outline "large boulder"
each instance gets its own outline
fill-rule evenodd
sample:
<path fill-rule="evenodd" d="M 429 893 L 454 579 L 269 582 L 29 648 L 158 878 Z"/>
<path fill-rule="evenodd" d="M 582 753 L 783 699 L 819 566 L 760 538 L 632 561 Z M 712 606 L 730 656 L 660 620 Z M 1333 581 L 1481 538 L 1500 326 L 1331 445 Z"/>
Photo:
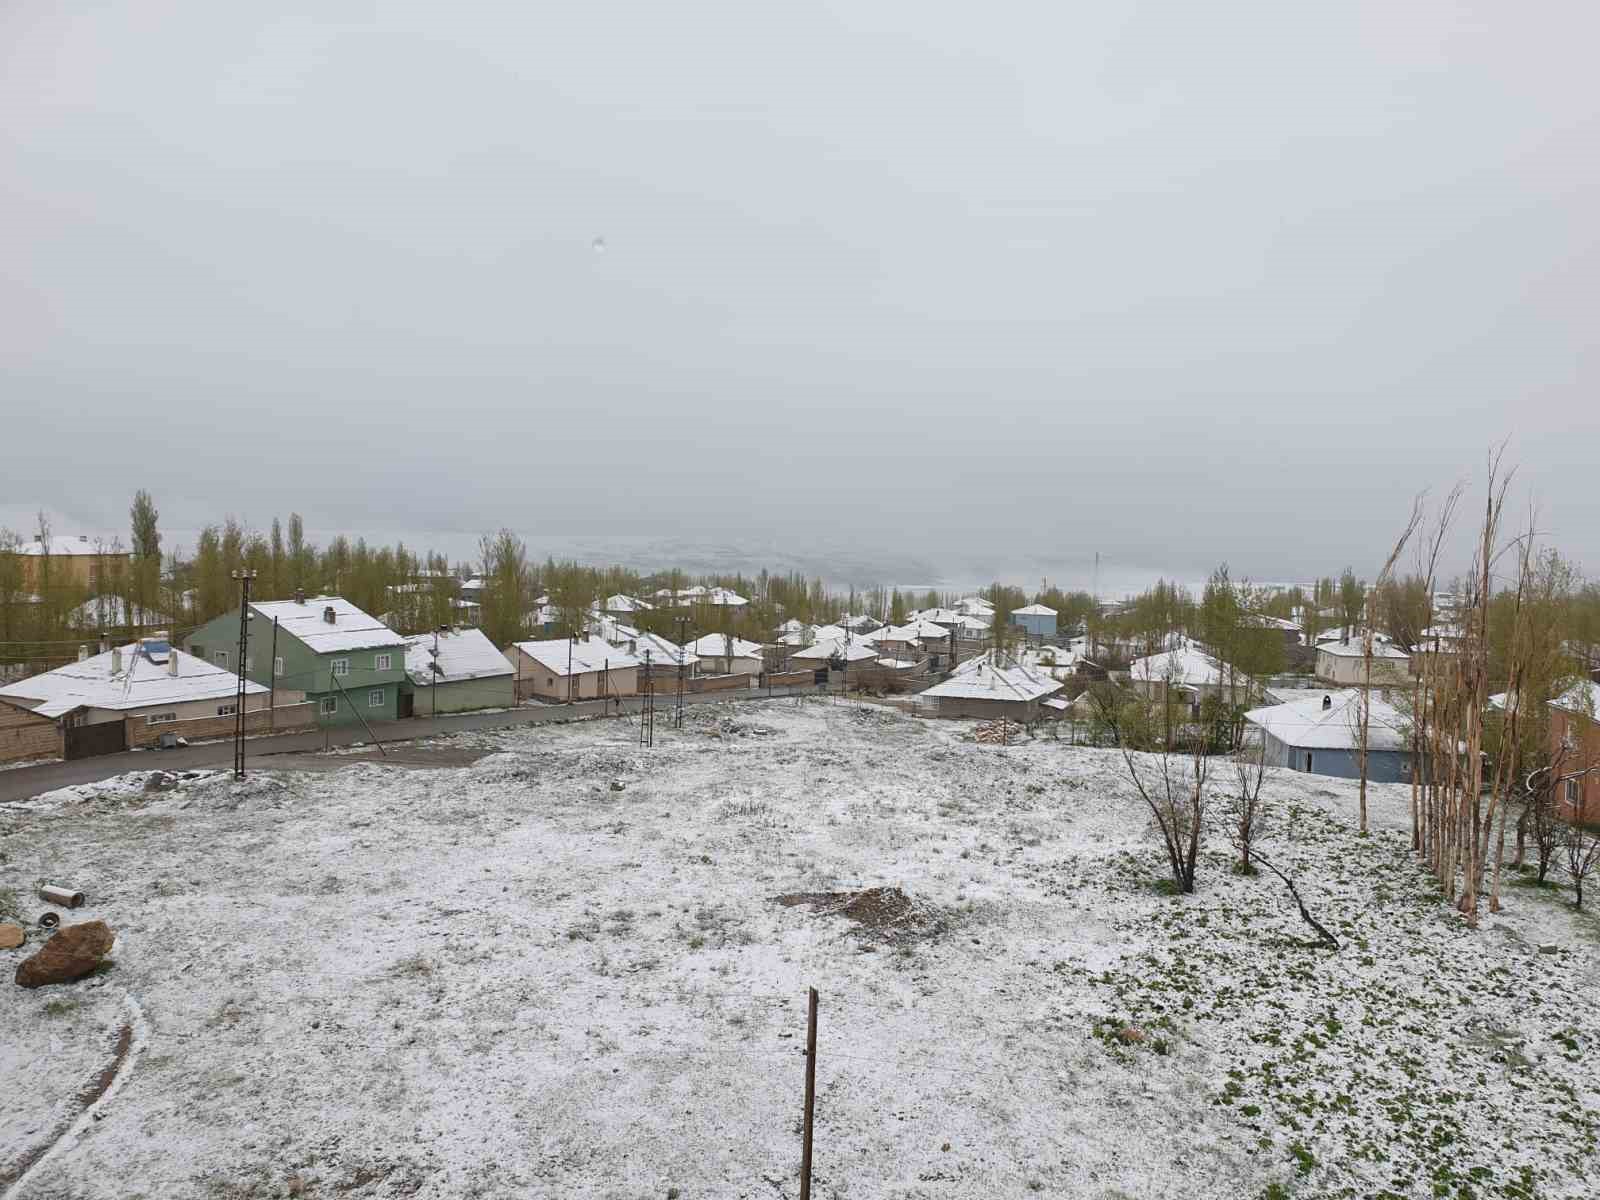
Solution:
<path fill-rule="evenodd" d="M 64 927 L 59 930 L 33 955 L 18 965 L 15 982 L 22 987 L 35 988 L 52 984 L 71 982 L 92 973 L 114 942 L 114 934 L 103 921 L 96 920 Z"/>

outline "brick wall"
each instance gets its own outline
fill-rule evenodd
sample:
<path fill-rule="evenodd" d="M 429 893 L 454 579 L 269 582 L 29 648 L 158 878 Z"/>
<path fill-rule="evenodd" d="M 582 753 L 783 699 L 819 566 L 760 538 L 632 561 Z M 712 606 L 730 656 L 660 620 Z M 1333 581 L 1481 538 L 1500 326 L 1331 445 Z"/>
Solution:
<path fill-rule="evenodd" d="M 12 762 L 43 758 L 60 758 L 63 754 L 63 737 L 55 721 L 35 714 L 28 710 L 0 702 L 0 762 Z"/>
<path fill-rule="evenodd" d="M 171 733 L 190 741 L 231 737 L 235 730 L 235 716 L 229 715 L 199 718 L 149 725 L 143 716 L 125 718 L 128 748 L 156 745 L 163 733 Z M 311 702 L 251 710 L 245 714 L 245 731 L 252 736 L 276 732 L 290 732 L 314 727 L 316 720 L 316 705 Z"/>

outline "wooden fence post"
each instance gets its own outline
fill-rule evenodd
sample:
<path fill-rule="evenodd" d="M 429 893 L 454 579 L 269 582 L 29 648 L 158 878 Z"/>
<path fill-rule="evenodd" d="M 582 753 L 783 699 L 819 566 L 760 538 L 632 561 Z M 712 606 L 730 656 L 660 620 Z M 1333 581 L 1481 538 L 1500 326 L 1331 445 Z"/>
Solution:
<path fill-rule="evenodd" d="M 808 989 L 808 1012 L 805 1089 L 800 1190 L 800 1200 L 810 1200 L 813 1136 L 813 1120 L 815 1093 L 816 1035 L 818 1003 L 818 993 L 814 987 Z"/>

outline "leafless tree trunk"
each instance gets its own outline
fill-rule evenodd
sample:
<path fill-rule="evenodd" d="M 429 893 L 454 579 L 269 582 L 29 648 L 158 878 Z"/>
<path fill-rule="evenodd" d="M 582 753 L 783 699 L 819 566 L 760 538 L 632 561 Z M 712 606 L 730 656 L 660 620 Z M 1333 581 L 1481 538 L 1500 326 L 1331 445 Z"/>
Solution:
<path fill-rule="evenodd" d="M 1316 931 L 1323 942 L 1336 950 L 1340 949 L 1340 944 L 1331 932 L 1313 917 L 1308 910 L 1295 884 L 1291 878 L 1258 852 L 1256 860 L 1282 880 L 1289 889 L 1296 903 L 1302 919 Z"/>
<path fill-rule="evenodd" d="M 1195 890 L 1195 875 L 1202 833 L 1207 814 L 1209 761 L 1204 738 L 1195 733 L 1181 754 L 1164 745 L 1159 754 L 1159 765 L 1155 779 L 1146 780 L 1135 755 L 1124 742 L 1119 744 L 1129 775 L 1161 834 L 1174 884 L 1180 893 L 1189 894 Z"/>
<path fill-rule="evenodd" d="M 1392 576 L 1394 565 L 1422 522 L 1425 492 L 1416 497 L 1407 523 L 1392 548 L 1375 584 L 1367 593 L 1365 604 L 1365 626 L 1363 647 L 1364 670 L 1358 750 L 1359 772 L 1359 830 L 1362 837 L 1368 833 L 1368 773 L 1373 648 L 1377 598 Z"/>

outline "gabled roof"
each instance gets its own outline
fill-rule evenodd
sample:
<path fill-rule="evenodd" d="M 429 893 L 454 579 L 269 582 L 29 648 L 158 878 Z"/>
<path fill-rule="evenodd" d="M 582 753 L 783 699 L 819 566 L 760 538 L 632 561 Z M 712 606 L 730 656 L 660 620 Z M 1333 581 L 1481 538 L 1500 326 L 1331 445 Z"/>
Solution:
<path fill-rule="evenodd" d="M 555 675 L 567 676 L 569 666 L 573 675 L 610 670 L 630 669 L 639 666 L 639 660 L 624 649 L 617 648 L 600 639 L 592 637 L 574 641 L 564 638 L 515 642 L 515 647 Z"/>
<path fill-rule="evenodd" d="M 633 644 L 633 653 L 643 662 L 644 652 L 649 651 L 651 668 L 682 665 L 692 666 L 699 661 L 699 656 L 662 636 L 640 631 L 630 638 Z"/>
<path fill-rule="evenodd" d="M 195 701 L 218 700 L 232 701 L 239 683 L 236 673 L 148 638 L 33 677 L 0 689 L 0 697 L 46 716 L 55 717 L 82 707 L 124 711 Z M 265 686 L 246 680 L 246 695 L 268 694 Z M 177 675 L 169 671 L 169 655 L 176 659 Z M 120 671 L 112 670 L 116 659 L 120 659 Z"/>
<path fill-rule="evenodd" d="M 924 691 L 920 695 L 937 698 L 957 698 L 1005 701 L 1028 701 L 1038 699 L 1061 690 L 1064 684 L 992 650 L 959 665 L 949 679 Z"/>
<path fill-rule="evenodd" d="M 1048 616 L 1053 617 L 1058 615 L 1057 611 L 1041 604 L 1035 603 L 1012 611 L 1014 615 Z"/>
<path fill-rule="evenodd" d="M 1193 687 L 1206 686 L 1226 686 L 1229 682 L 1225 666 L 1194 644 L 1187 644 L 1180 648 L 1136 660 L 1130 666 L 1130 678 L 1136 682 L 1167 683 Z M 1233 683 L 1248 686 L 1251 681 L 1240 672 L 1235 672 Z"/>
<path fill-rule="evenodd" d="M 1244 718 L 1286 745 L 1294 748 L 1354 750 L 1359 746 L 1361 717 L 1360 690 L 1320 691 L 1313 689 L 1312 695 L 1305 700 L 1253 709 Z M 1408 745 L 1406 717 L 1394 706 L 1374 694 L 1371 699 L 1368 723 L 1368 749 L 1372 751 L 1404 751 Z M 1327 709 L 1323 705 L 1325 696 L 1332 702 Z"/>
<path fill-rule="evenodd" d="M 450 682 L 513 675 L 513 667 L 480 630 L 464 629 L 438 633 L 418 634 L 405 639 L 405 670 L 412 683 L 418 686 L 428 686 L 435 682 Z"/>
<path fill-rule="evenodd" d="M 728 648 L 729 636 L 718 633 L 704 635 L 689 645 L 690 651 L 702 657 L 718 658 L 730 656 Z M 731 657 L 760 657 L 763 651 L 762 645 L 735 637 L 731 637 L 732 650 Z"/>
<path fill-rule="evenodd" d="M 405 645 L 404 638 L 377 619 L 338 596 L 307 597 L 303 603 L 294 600 L 253 602 L 250 609 L 269 627 L 276 619 L 280 634 L 294 637 L 314 653 L 321 654 L 369 648 L 398 647 Z M 334 620 L 330 623 L 325 616 L 327 608 L 332 608 Z M 261 629 L 256 629 L 254 637 L 266 636 Z"/>
<path fill-rule="evenodd" d="M 875 647 L 858 639 L 851 639 L 848 643 L 843 639 L 824 639 L 790 656 L 792 660 L 809 661 L 828 661 L 835 658 L 842 658 L 848 663 L 858 662 L 877 658 L 879 653 Z"/>
<path fill-rule="evenodd" d="M 653 610 L 655 606 L 645 601 L 623 594 L 615 594 L 605 599 L 601 607 L 604 611 L 612 613 L 627 613 Z"/>

